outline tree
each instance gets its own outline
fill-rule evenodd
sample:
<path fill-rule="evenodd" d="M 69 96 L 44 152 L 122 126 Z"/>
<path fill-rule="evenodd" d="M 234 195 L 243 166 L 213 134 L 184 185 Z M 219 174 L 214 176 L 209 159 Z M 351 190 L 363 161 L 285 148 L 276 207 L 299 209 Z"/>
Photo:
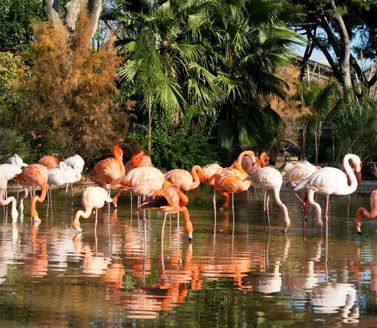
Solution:
<path fill-rule="evenodd" d="M 24 47 L 28 46 L 33 36 L 31 25 L 32 21 L 37 20 L 41 20 L 44 16 L 40 0 L 1 0 L 0 5 L 0 51 L 4 52 L 8 51 L 12 52 L 19 51 Z"/>
<path fill-rule="evenodd" d="M 351 89 L 355 91 L 358 96 L 362 95 L 364 89 L 370 90 L 377 80 L 376 72 L 370 78 L 363 70 L 357 58 L 368 58 L 372 59 L 375 66 L 376 48 L 376 25 L 374 17 L 377 12 L 377 2 L 370 0 L 366 1 L 356 0 L 332 0 L 328 1 L 316 0 L 303 2 L 294 0 L 287 0 L 285 4 L 292 15 L 290 18 L 290 24 L 295 27 L 298 31 L 307 37 L 308 41 L 304 55 L 303 66 L 305 68 L 305 63 L 310 56 L 314 48 L 320 49 L 328 61 L 338 82 L 346 89 Z"/>
<path fill-rule="evenodd" d="M 326 83 L 312 82 L 308 83 L 304 82 L 298 88 L 298 96 L 301 101 L 302 105 L 307 107 L 312 111 L 312 115 L 308 117 L 309 125 L 308 130 L 313 134 L 314 150 L 314 162 L 318 165 L 319 157 L 320 141 L 324 124 L 330 121 L 329 117 L 336 107 L 341 98 L 340 95 L 338 85 L 332 81 Z"/>
<path fill-rule="evenodd" d="M 33 63 L 31 75 L 22 86 L 23 96 L 23 106 L 14 113 L 14 121 L 19 123 L 18 128 L 23 131 L 25 125 L 29 127 L 26 133 L 35 152 L 46 153 L 52 150 L 65 154 L 75 151 L 87 156 L 92 155 L 100 150 L 117 142 L 121 135 L 120 126 L 126 127 L 125 122 L 126 115 L 119 110 L 116 101 L 117 92 L 116 83 L 116 74 L 120 61 L 112 44 L 112 39 L 102 46 L 98 52 L 93 52 L 89 46 L 92 30 L 85 11 L 81 11 L 74 34 L 68 31 L 67 27 L 58 21 L 53 22 L 49 21 L 34 25 L 35 39 L 32 44 L 35 58 Z"/>
<path fill-rule="evenodd" d="M 119 44 L 123 46 L 126 62 L 119 72 L 123 82 L 125 96 L 139 102 L 139 108 L 147 109 L 148 131 L 148 152 L 152 151 L 151 143 L 152 123 L 154 115 L 165 118 L 165 123 L 173 129 L 178 128 L 184 115 L 188 114 L 196 124 L 200 124 L 204 127 L 207 119 L 213 115 L 213 107 L 224 99 L 226 92 L 221 86 L 221 82 L 215 69 L 217 60 L 214 53 L 209 48 L 214 45 L 206 37 L 206 29 L 210 29 L 211 21 L 215 17 L 221 2 L 217 0 L 193 1 L 178 0 L 162 2 L 154 1 L 142 1 L 130 4 L 120 2 L 119 6 L 113 15 L 117 16 L 121 25 L 116 34 L 120 37 Z"/>

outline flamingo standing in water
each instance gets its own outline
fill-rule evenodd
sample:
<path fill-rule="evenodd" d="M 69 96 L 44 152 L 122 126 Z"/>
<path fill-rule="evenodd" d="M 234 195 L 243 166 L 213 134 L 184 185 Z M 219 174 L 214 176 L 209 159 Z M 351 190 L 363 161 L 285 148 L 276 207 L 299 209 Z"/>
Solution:
<path fill-rule="evenodd" d="M 22 170 L 20 166 L 15 164 L 1 164 L 0 167 L 0 205 L 1 205 L 5 206 L 12 202 L 11 216 L 13 221 L 15 222 L 16 221 L 18 216 L 18 212 L 16 208 L 17 207 L 17 203 L 15 197 L 11 196 L 7 198 L 7 189 L 8 181 L 14 178 L 14 177 L 22 172 Z"/>
<path fill-rule="evenodd" d="M 370 198 L 370 206 L 371 210 L 369 212 L 366 208 L 362 207 L 358 208 L 356 212 L 354 223 L 357 231 L 360 235 L 361 233 L 361 223 L 362 225 L 361 219 L 363 216 L 368 219 L 372 219 L 376 217 L 377 215 L 377 190 L 375 190 L 371 193 Z"/>
<path fill-rule="evenodd" d="M 280 196 L 280 190 L 282 185 L 283 179 L 281 173 L 276 169 L 269 166 L 261 167 L 257 160 L 254 172 L 250 171 L 251 173 L 246 179 L 251 181 L 255 185 L 266 191 L 272 191 L 277 205 L 282 209 L 284 216 L 284 228 L 283 232 L 286 232 L 290 226 L 290 220 L 288 210 L 285 204 L 281 201 Z M 269 213 L 269 194 L 266 199 L 264 196 L 264 211 Z"/>
<path fill-rule="evenodd" d="M 64 162 L 76 172 L 75 176 L 69 176 L 71 177 L 67 179 L 66 193 L 67 195 L 69 185 L 71 185 L 71 191 L 73 195 L 73 184 L 80 181 L 82 176 L 82 172 L 84 168 L 85 162 L 83 159 L 80 155 L 76 154 L 76 155 L 64 159 Z"/>
<path fill-rule="evenodd" d="M 287 180 L 287 186 L 294 189 L 298 182 L 309 177 L 313 173 L 320 169 L 321 167 L 315 166 L 306 160 L 302 160 L 297 163 L 283 175 L 283 180 Z M 308 198 L 306 192 L 301 201 L 302 204 L 301 211 L 305 220 L 308 213 L 307 206 Z"/>
<path fill-rule="evenodd" d="M 190 215 L 188 210 L 186 206 L 189 201 L 186 195 L 169 181 L 165 181 L 161 189 L 155 191 L 150 194 L 145 201 L 145 202 L 140 205 L 139 208 L 140 209 L 154 208 L 164 213 L 165 213 L 162 229 L 162 237 L 163 233 L 167 215 L 170 214 L 176 214 L 182 211 L 186 224 L 186 229 L 190 242 L 192 238 L 193 227 L 190 219 Z"/>
<path fill-rule="evenodd" d="M 213 179 L 214 191 L 220 191 L 225 198 L 225 201 L 221 208 L 224 209 L 229 206 L 229 193 L 232 194 L 232 208 L 234 211 L 234 194 L 242 192 L 247 190 L 250 186 L 252 182 L 246 181 L 247 174 L 241 165 L 242 161 L 244 157 L 249 156 L 254 163 L 256 159 L 254 152 L 248 150 L 240 153 L 236 161 L 228 168 L 226 168 L 213 175 L 211 179 Z M 214 205 L 215 203 L 215 198 L 216 194 L 214 193 L 213 200 Z"/>
<path fill-rule="evenodd" d="M 106 189 L 110 194 L 111 183 L 115 180 L 121 177 L 125 174 L 125 167 L 123 163 L 123 152 L 121 148 L 117 145 L 115 145 L 113 150 L 114 156 L 113 158 L 108 158 L 98 161 L 90 173 L 90 178 L 98 185 Z"/>
<path fill-rule="evenodd" d="M 183 191 L 193 191 L 196 200 L 200 200 L 200 196 L 196 190 L 204 176 L 202 168 L 198 165 L 194 165 L 191 170 L 191 174 L 189 171 L 182 169 L 175 169 L 168 171 L 165 175 L 165 179 L 173 184 Z"/>
<path fill-rule="evenodd" d="M 98 209 L 103 207 L 105 203 L 109 203 L 113 201 L 112 200 L 108 193 L 104 188 L 95 186 L 96 187 L 90 186 L 92 187 L 87 187 L 84 191 L 82 195 L 82 204 L 85 210 L 77 210 L 74 221 L 73 226 L 78 232 L 82 232 L 80 225 L 80 220 L 79 222 L 80 217 L 87 218 L 91 215 L 93 209 L 97 209 L 96 210 L 95 222 L 97 222 L 98 213 Z"/>
<path fill-rule="evenodd" d="M 122 191 L 128 190 L 135 194 L 139 197 L 143 197 L 148 195 L 152 192 L 161 189 L 166 177 L 164 175 L 159 169 L 151 166 L 142 166 L 133 169 L 120 178 L 114 181 L 114 185 L 122 185 L 117 191 L 113 199 L 114 206 L 117 206 L 117 202 L 120 195 Z"/>
<path fill-rule="evenodd" d="M 361 179 L 361 168 L 362 164 L 359 156 L 352 154 L 346 154 L 343 159 L 343 166 L 346 173 L 339 169 L 332 167 L 324 167 L 314 173 L 307 178 L 298 183 L 294 190 L 306 189 L 309 203 L 315 207 L 317 214 L 317 224 L 321 227 L 323 227 L 322 214 L 321 206 L 314 200 L 314 194 L 317 193 L 326 195 L 325 202 L 325 213 L 324 218 L 326 222 L 326 234 L 328 230 L 328 211 L 329 195 L 349 195 L 355 191 Z M 357 177 L 356 177 L 350 164 L 350 160 L 354 167 Z M 348 179 L 350 180 L 350 184 L 348 183 Z"/>
<path fill-rule="evenodd" d="M 33 219 L 35 224 L 39 224 L 41 221 L 39 217 L 38 213 L 36 209 L 36 202 L 43 202 L 46 197 L 48 178 L 48 168 L 40 164 L 32 164 L 25 167 L 20 174 L 15 177 L 15 180 L 19 182 L 27 187 L 41 187 L 41 192 L 40 196 L 34 195 L 31 201 L 31 216 Z M 23 199 L 21 199 L 20 207 L 23 211 Z M 25 194 L 24 198 L 26 198 L 28 193 L 28 189 L 25 189 Z"/>

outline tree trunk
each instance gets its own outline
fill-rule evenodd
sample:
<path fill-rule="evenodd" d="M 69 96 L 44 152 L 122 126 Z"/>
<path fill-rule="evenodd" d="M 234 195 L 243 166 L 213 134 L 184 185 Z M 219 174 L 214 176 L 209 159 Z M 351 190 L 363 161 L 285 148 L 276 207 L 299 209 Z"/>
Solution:
<path fill-rule="evenodd" d="M 331 5 L 334 12 L 334 19 L 338 26 L 338 30 L 340 34 L 341 42 L 341 47 L 342 49 L 340 61 L 340 66 L 343 82 L 344 88 L 352 88 L 352 82 L 350 68 L 351 48 L 351 44 L 348 32 L 346 26 L 342 17 L 339 12 L 337 6 L 336 8 L 335 0 L 331 0 Z"/>
<path fill-rule="evenodd" d="M 76 24 L 80 13 L 83 9 L 87 9 L 89 13 L 90 17 L 91 31 L 91 40 L 96 32 L 98 27 L 98 23 L 103 7 L 103 0 L 71 0 L 65 5 L 67 12 L 65 21 L 70 31 L 74 32 L 76 28 Z M 49 19 L 55 24 L 56 21 L 59 20 L 59 15 L 55 9 L 54 4 L 56 0 L 45 0 L 45 11 Z"/>

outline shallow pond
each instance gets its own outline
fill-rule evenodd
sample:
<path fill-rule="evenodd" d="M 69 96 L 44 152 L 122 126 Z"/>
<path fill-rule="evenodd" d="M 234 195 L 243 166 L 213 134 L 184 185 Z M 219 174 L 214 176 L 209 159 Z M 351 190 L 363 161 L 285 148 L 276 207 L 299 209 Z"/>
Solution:
<path fill-rule="evenodd" d="M 261 190 L 236 195 L 234 217 L 231 210 L 214 214 L 211 191 L 203 186 L 200 191 L 203 198 L 200 205 L 192 196 L 189 206 L 194 232 L 192 243 L 188 241 L 182 217 L 179 226 L 175 216 L 167 219 L 163 236 L 161 232 L 163 215 L 151 210 L 144 213 L 136 213 L 136 197 L 132 203 L 128 194 L 121 195 L 117 209 L 105 207 L 99 211 L 97 226 L 93 215 L 88 219 L 81 219 L 83 234 L 77 234 L 70 225 L 76 211 L 81 208 L 80 196 L 83 191 L 78 189 L 73 196 L 66 197 L 63 190 L 53 190 L 53 205 L 37 204 L 42 222 L 37 228 L 32 225 L 29 216 L 29 200 L 26 200 L 24 218 L 15 224 L 4 214 L 0 224 L 0 327 L 151 327 L 169 326 L 196 327 L 329 327 L 352 326 L 377 327 L 377 222 L 363 222 L 363 236 L 356 235 L 353 225 L 353 219 L 356 209 L 361 206 L 369 207 L 369 193 L 358 193 L 348 197 L 330 197 L 329 239 L 314 225 L 312 209 L 307 225 L 303 226 L 297 198 L 292 192 L 282 191 L 282 199 L 288 206 L 292 224 L 286 235 L 280 232 L 283 224 L 281 212 L 271 199 L 270 206 L 271 231 L 263 212 L 263 196 Z"/>

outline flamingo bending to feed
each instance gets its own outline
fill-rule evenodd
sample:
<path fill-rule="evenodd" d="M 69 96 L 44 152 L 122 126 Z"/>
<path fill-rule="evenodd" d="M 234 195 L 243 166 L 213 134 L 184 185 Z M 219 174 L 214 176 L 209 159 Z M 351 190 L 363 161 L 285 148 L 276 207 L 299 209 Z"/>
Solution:
<path fill-rule="evenodd" d="M 139 208 L 140 209 L 154 208 L 164 213 L 165 213 L 162 229 L 162 234 L 164 229 L 166 218 L 168 214 L 176 214 L 180 212 L 183 212 L 184 217 L 186 225 L 186 229 L 190 242 L 192 238 L 193 227 L 190 219 L 190 215 L 188 210 L 186 206 L 189 201 L 186 195 L 169 181 L 165 181 L 161 189 L 155 191 L 150 194 L 145 201 L 145 202 L 140 205 Z"/>
<path fill-rule="evenodd" d="M 259 169 L 257 166 L 254 173 L 253 171 L 246 179 L 251 181 L 255 185 L 266 191 L 272 191 L 277 205 L 282 209 L 284 216 L 284 228 L 283 232 L 286 232 L 290 226 L 290 220 L 288 210 L 285 204 L 281 201 L 280 196 L 280 190 L 282 185 L 283 179 L 281 173 L 277 169 L 267 166 L 261 168 L 259 164 Z M 264 201 L 264 209 L 268 214 L 269 210 L 269 194 Z"/>
<path fill-rule="evenodd" d="M 321 206 L 314 200 L 314 194 L 317 193 L 326 195 L 325 202 L 325 213 L 324 218 L 326 222 L 326 232 L 328 227 L 328 209 L 329 195 L 348 195 L 353 193 L 361 180 L 361 171 L 362 163 L 358 155 L 352 154 L 346 154 L 343 159 L 343 166 L 346 173 L 339 169 L 332 167 L 324 167 L 314 173 L 307 178 L 298 183 L 294 190 L 306 189 L 309 203 L 315 207 L 317 214 L 317 224 L 321 227 L 323 227 L 322 214 Z M 356 173 L 356 177 L 349 162 L 351 161 Z M 348 179 L 350 180 L 350 184 L 348 184 Z"/>
<path fill-rule="evenodd" d="M 183 191 L 190 191 L 194 192 L 196 200 L 200 200 L 200 196 L 196 190 L 199 185 L 201 180 L 204 179 L 203 169 L 198 165 L 194 165 L 191 170 L 191 174 L 189 171 L 182 169 L 175 169 L 168 171 L 165 175 L 165 179 L 173 184 Z"/>
<path fill-rule="evenodd" d="M 375 190 L 371 193 L 370 198 L 370 206 L 371 210 L 369 212 L 366 208 L 362 207 L 358 208 L 356 212 L 354 223 L 357 231 L 360 235 L 361 233 L 361 223 L 362 225 L 361 219 L 363 216 L 368 219 L 372 219 L 376 217 L 377 215 L 377 190 Z"/>
<path fill-rule="evenodd" d="M 98 161 L 90 173 L 90 179 L 98 185 L 106 189 L 110 194 L 111 183 L 115 180 L 121 177 L 125 174 L 125 167 L 123 163 L 123 152 L 121 148 L 117 145 L 115 145 L 113 150 L 114 156 L 113 158 L 108 158 Z"/>
<path fill-rule="evenodd" d="M 120 178 L 114 181 L 114 185 L 121 185 L 113 198 L 114 206 L 117 206 L 117 202 L 120 195 L 122 191 L 128 190 L 135 194 L 139 197 L 143 197 L 148 195 L 152 192 L 161 189 L 166 177 L 164 175 L 159 169 L 151 166 L 142 166 L 133 169 Z"/>
<path fill-rule="evenodd" d="M 15 180 L 19 182 L 27 187 L 41 187 L 41 192 L 40 196 L 34 195 L 31 201 L 31 216 L 33 219 L 35 224 L 39 224 L 41 221 L 39 217 L 38 213 L 36 209 L 36 202 L 43 202 L 46 197 L 48 178 L 48 168 L 40 164 L 31 164 L 26 167 L 20 174 L 15 177 Z M 25 198 L 27 195 L 27 189 L 25 189 Z M 19 206 L 23 209 L 23 203 Z M 21 202 L 23 202 L 22 198 Z"/>
<path fill-rule="evenodd" d="M 1 164 L 0 167 L 0 205 L 1 205 L 5 206 L 12 202 L 11 216 L 13 221 L 17 220 L 18 214 L 18 212 L 16 208 L 17 207 L 17 203 L 15 197 L 11 196 L 7 198 L 7 189 L 8 181 L 12 179 L 17 175 L 21 173 L 22 171 L 21 167 L 16 164 Z"/>
<path fill-rule="evenodd" d="M 80 217 L 87 218 L 91 215 L 93 209 L 96 209 L 96 214 L 95 219 L 97 223 L 98 209 L 103 207 L 105 203 L 113 202 L 108 193 L 104 188 L 96 186 L 92 187 L 87 187 L 84 191 L 82 195 L 82 204 L 85 210 L 78 210 L 76 213 L 75 218 L 73 223 L 73 227 L 80 232 L 82 232 L 79 221 Z"/>
<path fill-rule="evenodd" d="M 58 167 L 59 163 L 63 160 L 63 156 L 47 155 L 43 157 L 38 161 L 38 164 L 40 164 L 46 167 L 48 168 L 46 169 L 50 169 Z"/>

